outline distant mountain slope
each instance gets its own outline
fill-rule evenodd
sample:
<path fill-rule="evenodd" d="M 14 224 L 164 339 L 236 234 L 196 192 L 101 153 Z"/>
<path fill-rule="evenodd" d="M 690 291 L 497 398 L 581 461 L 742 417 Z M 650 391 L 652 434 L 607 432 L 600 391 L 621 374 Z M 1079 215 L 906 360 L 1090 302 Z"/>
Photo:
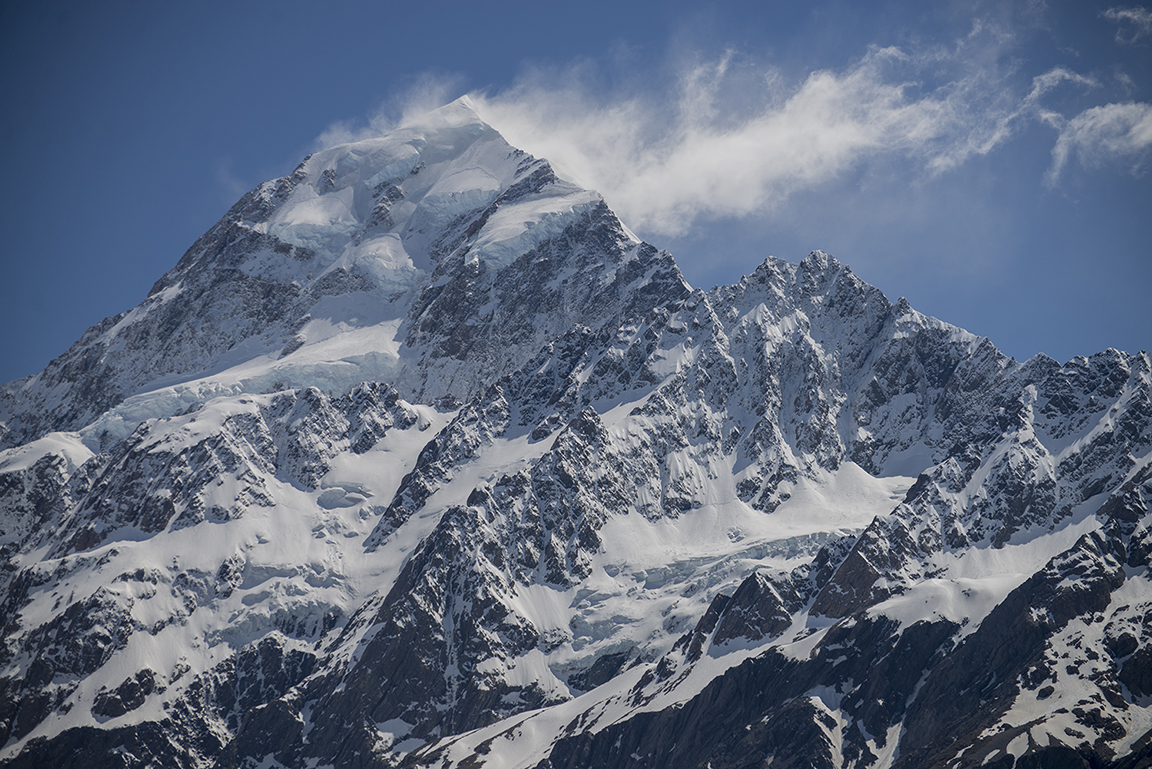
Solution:
<path fill-rule="evenodd" d="M 1051 767 L 1145 766 L 1152 762 L 1152 599 L 1148 500 L 1152 492 L 1152 360 L 1111 350 L 1062 365 L 1042 355 L 1020 364 L 979 338 L 890 300 L 821 251 L 795 264 L 769 258 L 739 283 L 705 292 L 688 287 L 671 257 L 634 238 L 600 200 L 504 142 L 462 99 L 389 136 L 323 151 L 246 196 L 159 281 L 141 307 L 96 326 L 42 373 L 3 387 L 6 450 L 0 453 L 0 762 L 7 766 L 570 767 Z"/>

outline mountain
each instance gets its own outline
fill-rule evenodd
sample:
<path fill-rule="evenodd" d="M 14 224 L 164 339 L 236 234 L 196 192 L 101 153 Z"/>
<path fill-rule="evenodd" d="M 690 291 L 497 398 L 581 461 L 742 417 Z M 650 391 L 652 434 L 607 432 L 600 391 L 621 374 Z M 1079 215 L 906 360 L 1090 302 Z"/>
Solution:
<path fill-rule="evenodd" d="M 736 284 L 704 291 L 688 286 L 671 256 L 636 239 L 597 195 L 558 178 L 547 163 L 511 147 L 462 99 L 384 137 L 324 150 L 245 196 L 159 280 L 141 306 L 96 325 L 41 373 L 2 387 L 0 471 L 0 763 L 6 766 L 343 767 L 1137 767 L 1152 764 L 1152 533 L 1152 359 L 1113 350 L 1061 364 L 1042 355 L 1019 363 L 973 335 L 890 300 L 829 255 L 815 251 L 797 264 L 769 258 Z"/>

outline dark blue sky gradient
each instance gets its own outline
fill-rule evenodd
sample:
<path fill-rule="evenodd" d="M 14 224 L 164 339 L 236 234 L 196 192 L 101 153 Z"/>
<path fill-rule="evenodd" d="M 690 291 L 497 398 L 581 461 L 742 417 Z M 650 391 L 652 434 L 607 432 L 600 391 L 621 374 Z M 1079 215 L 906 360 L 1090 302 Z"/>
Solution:
<path fill-rule="evenodd" d="M 34 373 L 104 317 L 131 308 L 247 188 L 290 171 L 335 121 L 367 122 L 367 116 L 398 101 L 423 75 L 455 80 L 459 91 L 502 92 L 531 66 L 560 69 L 592 61 L 593 82 L 609 94 L 622 80 L 659 79 L 681 46 L 715 56 L 736 49 L 800 82 L 811 70 L 848 68 L 873 45 L 909 48 L 959 39 L 978 17 L 997 18 L 1016 34 L 1013 77 L 1022 84 L 1057 65 L 1096 79 L 1098 87 L 1060 86 L 1044 104 L 1068 117 L 1108 103 L 1152 103 L 1152 36 L 1118 44 L 1115 23 L 1101 16 L 1110 3 L 989 4 L 855 3 L 503 3 L 275 2 L 10 2 L 0 5 L 0 141 L 6 178 L 0 189 L 0 382 Z M 920 310 L 989 337 L 1004 351 L 1021 359 L 1043 351 L 1061 360 L 1113 346 L 1134 352 L 1152 347 L 1152 188 L 1146 151 L 1085 166 L 1074 157 L 1053 189 L 1043 183 L 1058 130 L 1035 120 L 988 154 L 972 158 L 953 171 L 932 177 L 907 158 L 861 163 L 757 216 L 703 220 L 686 236 L 638 233 L 674 253 L 694 286 L 736 281 L 769 253 L 795 261 L 814 248 L 828 250 L 894 299 L 903 294 Z"/>

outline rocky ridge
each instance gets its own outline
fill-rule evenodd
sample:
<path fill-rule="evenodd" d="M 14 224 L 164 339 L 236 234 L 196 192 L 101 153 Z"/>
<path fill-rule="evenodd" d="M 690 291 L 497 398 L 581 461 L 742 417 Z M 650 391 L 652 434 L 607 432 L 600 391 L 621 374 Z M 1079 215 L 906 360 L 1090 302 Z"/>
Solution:
<path fill-rule="evenodd" d="M 17 767 L 52 761 L 117 766 L 125 759 L 175 766 L 776 766 L 1142 766 L 1152 755 L 1148 494 L 1152 493 L 1152 360 L 1111 350 L 1062 365 L 1042 355 L 1020 364 L 984 340 L 893 302 L 821 251 L 795 264 L 769 258 L 738 283 L 706 292 L 688 287 L 670 256 L 636 240 L 597 196 L 558 179 L 546 164 L 509 147 L 461 101 L 391 136 L 316 153 L 290 176 L 259 186 L 198 242 L 136 310 L 98 325 L 40 375 L 4 387 L 5 452 L 0 457 L 4 623 L 0 662 L 0 762 Z"/>

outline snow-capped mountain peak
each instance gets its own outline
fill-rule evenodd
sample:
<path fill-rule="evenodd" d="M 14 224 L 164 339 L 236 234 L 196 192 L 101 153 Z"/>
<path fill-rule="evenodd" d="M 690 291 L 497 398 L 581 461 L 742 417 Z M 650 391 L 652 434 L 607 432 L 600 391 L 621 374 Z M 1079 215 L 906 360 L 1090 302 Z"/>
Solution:
<path fill-rule="evenodd" d="M 121 439 L 145 418 L 177 413 L 216 395 L 313 385 L 336 391 L 369 379 L 393 381 L 407 394 L 466 396 L 483 389 L 505 366 L 524 362 L 553 331 L 593 319 L 598 310 L 584 297 L 568 297 L 530 318 L 496 299 L 459 302 L 477 280 L 494 286 L 502 269 L 556 240 L 564 231 L 595 221 L 608 230 L 597 254 L 580 251 L 588 263 L 560 264 L 554 251 L 535 260 L 552 262 L 552 272 L 591 270 L 609 274 L 625 261 L 648 255 L 603 204 L 599 195 L 558 179 L 547 164 L 509 146 L 463 98 L 385 136 L 322 150 L 307 158 L 291 175 L 262 184 L 246 195 L 160 279 L 141 306 L 91 328 L 77 344 L 38 375 L 5 386 L 0 409 L 9 444 L 37 437 L 48 430 L 75 430 L 104 415 L 85 440 L 96 447 L 105 433 Z M 419 316 L 436 295 L 451 296 L 458 322 L 482 326 L 493 318 L 518 340 L 516 349 L 493 345 L 500 362 L 489 372 L 466 371 L 445 361 L 449 379 L 434 377 L 432 359 L 452 356 L 453 345 L 434 342 Z M 669 258 L 661 269 L 677 271 Z"/>
<path fill-rule="evenodd" d="M 1145 767 L 1152 758 L 1152 517 L 1152 359 L 1112 350 L 1062 365 L 1042 355 L 1020 364 L 978 337 L 887 298 L 830 255 L 815 250 L 797 264 L 770 257 L 734 285 L 692 290 L 669 255 L 635 239 L 596 194 L 557 178 L 547 163 L 512 148 L 462 99 L 381 137 L 325 149 L 243 197 L 155 286 L 142 305 L 95 326 L 42 372 L 0 390 L 6 449 L 0 452 L 0 763 L 12 766 L 149 764 L 185 767 L 743 767 L 767 765 L 868 769 L 994 766 Z"/>

